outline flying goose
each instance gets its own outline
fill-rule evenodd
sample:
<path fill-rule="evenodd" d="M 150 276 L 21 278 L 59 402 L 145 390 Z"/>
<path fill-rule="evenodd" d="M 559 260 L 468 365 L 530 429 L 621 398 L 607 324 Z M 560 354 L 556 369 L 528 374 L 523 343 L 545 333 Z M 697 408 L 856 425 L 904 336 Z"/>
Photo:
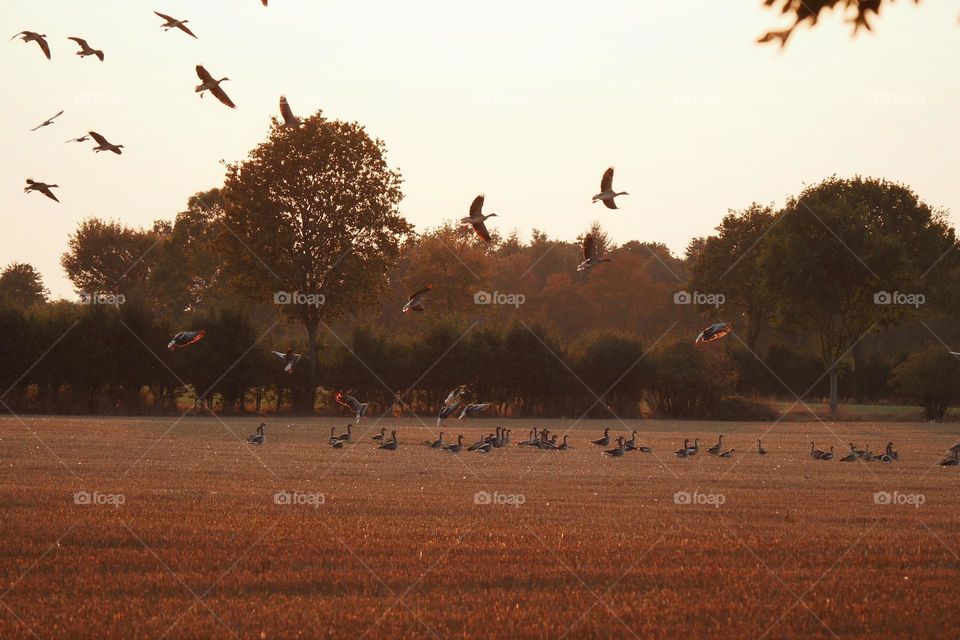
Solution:
<path fill-rule="evenodd" d="M 59 202 L 58 198 L 51 191 L 52 188 L 60 188 L 55 184 L 49 184 L 32 180 L 29 177 L 26 181 L 28 186 L 24 188 L 24 193 L 27 193 L 31 191 L 36 191 L 57 202 Z"/>
<path fill-rule="evenodd" d="M 377 404 L 373 402 L 360 403 L 357 399 L 350 395 L 337 392 L 335 395 L 335 400 L 340 404 L 351 409 L 356 415 L 356 423 L 359 423 L 366 412 L 370 405 Z"/>
<path fill-rule="evenodd" d="M 235 108 L 236 106 L 225 92 L 220 85 L 223 81 L 228 81 L 229 77 L 224 77 L 218 80 L 214 79 L 206 69 L 201 65 L 196 65 L 196 72 L 202 84 L 195 86 L 195 92 L 199 93 L 202 99 L 204 91 L 209 91 L 223 104 L 231 108 Z"/>
<path fill-rule="evenodd" d="M 105 137 L 98 133 L 90 130 L 87 134 L 92 137 L 97 143 L 97 145 L 93 147 L 94 152 L 98 153 L 102 151 L 110 151 L 118 155 L 122 153 L 121 149 L 125 146 L 123 145 L 116 145 L 109 142 Z"/>
<path fill-rule="evenodd" d="M 729 458 L 733 456 L 735 452 L 735 449 L 731 448 L 730 450 L 718 454 L 718 457 L 723 458 Z"/>
<path fill-rule="evenodd" d="M 717 455 L 721 452 L 722 448 L 722 444 L 723 434 L 719 434 L 718 442 L 707 450 L 709 454 L 713 455 Z"/>
<path fill-rule="evenodd" d="M 271 355 L 275 358 L 285 363 L 283 371 L 288 374 L 292 374 L 295 366 L 300 360 L 302 358 L 302 354 L 294 353 L 293 348 L 289 347 L 286 352 L 271 351 Z"/>
<path fill-rule="evenodd" d="M 67 143 L 75 142 L 79 142 L 81 143 L 86 141 L 89 140 L 89 136 L 85 135 L 79 137 L 70 139 L 64 142 Z"/>
<path fill-rule="evenodd" d="M 591 444 L 598 446 L 608 446 L 610 443 L 610 436 L 609 438 L 610 429 L 605 427 L 604 431 L 604 435 L 600 438 L 596 440 L 591 441 Z"/>
<path fill-rule="evenodd" d="M 443 420 L 444 420 L 454 412 L 459 407 L 459 403 L 455 404 L 443 406 L 440 411 L 438 415 L 437 422 L 437 426 L 440 426 Z"/>
<path fill-rule="evenodd" d="M 469 216 L 461 219 L 461 224 L 466 225 L 470 225 L 478 236 L 485 242 L 491 242 L 491 237 L 485 225 L 485 220 L 491 217 L 497 217 L 496 213 L 484 215 L 482 209 L 484 203 L 485 195 L 481 194 L 474 199 L 469 210 Z"/>
<path fill-rule="evenodd" d="M 177 349 L 182 349 L 199 341 L 205 337 L 205 329 L 193 331 L 181 331 L 174 336 L 167 346 L 169 350 L 174 351 Z"/>
<path fill-rule="evenodd" d="M 197 36 L 185 25 L 190 20 L 179 20 L 168 15 L 155 11 L 153 12 L 165 21 L 162 26 L 166 32 L 173 28 L 176 28 L 197 39 Z"/>
<path fill-rule="evenodd" d="M 582 243 L 582 254 L 583 260 L 578 266 L 576 271 L 582 272 L 605 262 L 612 262 L 611 258 L 600 258 L 596 256 L 596 249 L 594 239 L 592 235 L 588 233 L 585 236 Z"/>
<path fill-rule="evenodd" d="M 61 109 L 57 114 L 47 119 L 43 122 L 30 130 L 32 132 L 36 131 L 41 128 L 46 127 L 53 124 L 54 120 L 65 112 Z"/>
<path fill-rule="evenodd" d="M 600 192 L 592 197 L 592 202 L 602 201 L 605 206 L 611 209 L 618 209 L 615 202 L 615 198 L 622 195 L 630 195 L 626 192 L 615 192 L 612 185 L 614 174 L 614 167 L 609 167 L 604 173 L 601 182 Z"/>
<path fill-rule="evenodd" d="M 608 450 L 602 452 L 602 455 L 608 457 L 620 457 L 624 455 L 625 451 L 624 440 L 624 436 L 619 436 L 617 440 L 618 444 L 615 448 Z"/>
<path fill-rule="evenodd" d="M 281 94 L 279 104 L 281 113 L 284 123 L 284 127 L 289 128 L 299 128 L 302 124 L 302 120 L 294 115 L 285 96 Z"/>
<path fill-rule="evenodd" d="M 401 312 L 405 313 L 409 311 L 422 312 L 424 311 L 423 302 L 428 299 L 424 297 L 432 288 L 433 284 L 427 284 L 425 287 L 415 292 L 409 296 L 408 301 L 403 308 Z"/>
<path fill-rule="evenodd" d="M 77 37 L 68 37 L 68 39 L 73 41 L 79 45 L 80 49 L 81 50 L 75 53 L 82 58 L 92 55 L 96 56 L 102 62 L 104 59 L 104 54 L 102 50 L 92 49 L 85 39 Z"/>
<path fill-rule="evenodd" d="M 250 435 L 247 436 L 246 441 L 250 444 L 258 445 L 262 445 L 265 440 L 264 428 L 266 425 L 262 421 L 261 424 L 257 427 L 256 434 Z"/>
<path fill-rule="evenodd" d="M 768 451 L 764 448 L 763 448 L 761 439 L 757 439 L 757 453 L 760 455 L 765 455 Z"/>
<path fill-rule="evenodd" d="M 377 448 L 384 449 L 394 451 L 398 449 L 399 445 L 397 437 L 397 433 L 395 430 L 391 432 L 392 436 L 391 440 L 382 444 Z"/>
<path fill-rule="evenodd" d="M 463 420 L 467 416 L 473 416 L 483 412 L 492 404 L 488 402 L 486 403 L 469 404 L 465 405 L 458 419 L 459 420 Z"/>
<path fill-rule="evenodd" d="M 718 322 L 704 329 L 695 339 L 695 344 L 707 343 L 724 337 L 732 331 L 732 323 L 726 322 Z"/>
<path fill-rule="evenodd" d="M 46 40 L 46 34 L 41 34 L 30 31 L 21 31 L 13 36 L 10 40 L 20 37 L 23 41 L 28 43 L 32 41 L 36 42 L 41 49 L 47 59 L 51 60 L 51 55 L 49 46 Z"/>

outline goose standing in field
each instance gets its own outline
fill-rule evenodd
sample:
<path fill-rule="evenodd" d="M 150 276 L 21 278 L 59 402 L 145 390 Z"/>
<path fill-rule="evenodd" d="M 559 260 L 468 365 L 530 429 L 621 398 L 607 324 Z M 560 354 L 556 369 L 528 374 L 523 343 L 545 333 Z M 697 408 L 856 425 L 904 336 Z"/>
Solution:
<path fill-rule="evenodd" d="M 593 236 L 589 233 L 585 235 L 582 244 L 582 255 L 583 259 L 577 268 L 577 272 L 582 272 L 606 262 L 612 262 L 612 258 L 599 258 L 596 254 L 595 242 Z"/>
<path fill-rule="evenodd" d="M 950 454 L 938 463 L 939 466 L 958 466 L 960 463 L 960 450 L 953 449 L 951 454 Z"/>
<path fill-rule="evenodd" d="M 285 96 L 281 94 L 279 104 L 280 110 L 284 123 L 284 127 L 289 128 L 299 128 L 302 124 L 302 120 L 294 115 L 290 106 Z"/>
<path fill-rule="evenodd" d="M 608 446 L 610 443 L 610 429 L 605 427 L 604 431 L 604 435 L 600 438 L 596 440 L 591 441 L 591 444 L 598 446 Z"/>
<path fill-rule="evenodd" d="M 894 450 L 892 442 L 888 442 L 885 450 L 885 454 L 881 458 L 881 462 L 885 462 L 888 463 L 898 459 L 898 452 Z"/>
<path fill-rule="evenodd" d="M 349 422 L 346 426 L 347 431 L 339 436 L 338 435 L 338 439 L 344 442 L 350 442 L 352 439 L 352 426 Z"/>
<path fill-rule="evenodd" d="M 823 456 L 824 452 L 816 448 L 814 442 L 811 441 L 811 446 L 810 453 L 811 457 L 815 459 L 819 459 Z"/>
<path fill-rule="evenodd" d="M 722 446 L 723 434 L 719 434 L 718 442 L 707 450 L 709 454 L 713 455 L 717 455 L 722 451 Z"/>
<path fill-rule="evenodd" d="M 625 441 L 625 448 L 627 452 L 637 450 L 637 444 L 636 439 L 637 431 L 633 430 L 631 433 L 631 438 Z"/>
<path fill-rule="evenodd" d="M 479 414 L 486 410 L 492 404 L 488 402 L 487 403 L 467 404 L 463 409 L 458 419 L 461 420 L 468 416 L 474 416 Z"/>
<path fill-rule="evenodd" d="M 490 453 L 493 447 L 489 439 L 487 439 L 476 448 L 475 451 L 481 453 Z"/>
<path fill-rule="evenodd" d="M 229 81 L 229 77 L 224 77 L 218 80 L 214 79 L 209 72 L 205 69 L 203 65 L 196 65 L 196 72 L 202 84 L 195 86 L 195 92 L 200 93 L 201 99 L 205 91 L 209 91 L 223 104 L 231 108 L 235 108 L 236 106 L 229 97 L 220 85 L 224 81 Z"/>
<path fill-rule="evenodd" d="M 856 461 L 859 457 L 854 447 L 853 443 L 849 443 L 849 453 L 845 456 L 840 459 L 840 462 L 851 462 Z"/>
<path fill-rule="evenodd" d="M 859 459 L 865 457 L 869 449 L 869 444 L 865 448 L 861 450 L 853 449 L 853 454 L 854 452 Z M 849 443 L 850 446 L 853 447 L 853 443 Z"/>
<path fill-rule="evenodd" d="M 73 41 L 80 47 L 80 51 L 75 53 L 82 58 L 93 55 L 97 57 L 102 62 L 104 59 L 104 54 L 102 50 L 94 49 L 89 45 L 85 39 L 77 37 L 68 37 L 68 39 Z"/>
<path fill-rule="evenodd" d="M 15 39 L 19 37 L 25 42 L 36 42 L 41 49 L 46 58 L 50 61 L 51 55 L 49 46 L 46 40 L 46 34 L 41 34 L 30 31 L 21 31 L 13 36 L 11 40 Z"/>
<path fill-rule="evenodd" d="M 572 446 L 568 444 L 568 435 L 564 434 L 562 443 L 558 447 L 558 451 L 566 451 L 572 448 Z"/>
<path fill-rule="evenodd" d="M 172 351 L 184 348 L 197 342 L 205 337 L 205 329 L 190 331 L 182 331 L 176 334 L 168 344 L 167 348 Z"/>
<path fill-rule="evenodd" d="M 485 225 L 485 220 L 491 217 L 497 217 L 496 213 L 484 215 L 482 209 L 484 203 L 485 195 L 481 194 L 474 199 L 469 210 L 469 216 L 461 219 L 461 224 L 471 226 L 475 232 L 483 241 L 488 243 L 491 241 L 491 237 Z"/>
<path fill-rule="evenodd" d="M 829 452 L 823 452 L 818 459 L 827 461 L 832 460 L 834 456 L 834 448 L 835 447 L 831 446 Z"/>
<path fill-rule="evenodd" d="M 698 454 L 700 449 L 699 444 L 699 439 L 695 438 L 693 447 L 688 447 L 687 452 L 687 456 L 693 456 Z"/>
<path fill-rule="evenodd" d="M 292 347 L 289 347 L 286 352 L 272 351 L 271 352 L 272 357 L 283 362 L 285 366 L 284 366 L 283 371 L 288 374 L 292 374 L 295 366 L 302 359 L 302 354 L 295 353 Z"/>
<path fill-rule="evenodd" d="M 731 448 L 730 450 L 718 454 L 718 457 L 723 458 L 732 458 L 735 452 L 735 449 Z"/>
<path fill-rule="evenodd" d="M 708 343 L 724 337 L 732 331 L 732 323 L 726 322 L 718 322 L 704 329 L 695 339 L 695 344 Z"/>
<path fill-rule="evenodd" d="M 458 434 L 457 443 L 449 445 L 443 447 L 443 449 L 452 453 L 460 453 L 463 447 L 462 440 L 463 442 L 463 436 Z"/>
<path fill-rule="evenodd" d="M 475 443 L 470 446 L 467 450 L 469 452 L 475 451 L 486 444 L 487 441 L 486 436 L 481 435 L 479 440 Z"/>
<path fill-rule="evenodd" d="M 333 444 L 334 442 L 339 441 L 339 439 L 335 434 L 335 427 L 331 426 L 330 431 L 330 435 L 328 438 L 328 443 L 329 443 Z"/>
<path fill-rule="evenodd" d="M 613 190 L 614 167 L 609 167 L 603 174 L 601 182 L 600 193 L 593 196 L 592 201 L 594 203 L 600 200 L 607 208 L 614 209 L 618 209 L 615 202 L 615 198 L 622 195 L 630 195 L 626 192 L 617 192 Z"/>
<path fill-rule="evenodd" d="M 111 143 L 102 135 L 93 131 L 87 133 L 97 142 L 97 145 L 93 147 L 94 152 L 98 153 L 102 151 L 110 151 L 118 155 L 122 153 L 121 149 L 125 146 L 123 145 L 116 145 Z"/>
<path fill-rule="evenodd" d="M 256 434 L 250 435 L 247 436 L 246 441 L 247 443 L 257 445 L 262 445 L 265 440 L 264 428 L 266 425 L 262 421 L 261 424 L 257 427 Z"/>
<path fill-rule="evenodd" d="M 49 184 L 32 180 L 31 178 L 26 179 L 27 187 L 24 188 L 24 193 L 27 193 L 31 191 L 36 191 L 59 203 L 58 199 L 51 190 L 53 188 L 59 188 L 57 184 Z"/>
<path fill-rule="evenodd" d="M 685 439 L 683 447 L 679 449 L 674 452 L 677 457 L 688 457 L 690 449 L 689 444 L 689 439 Z"/>
<path fill-rule="evenodd" d="M 432 284 L 427 284 L 426 286 L 410 295 L 407 302 L 402 309 L 402 313 L 406 313 L 410 311 L 421 312 L 425 311 L 423 304 L 423 302 L 428 299 L 424 296 L 431 290 L 433 286 Z"/>
<path fill-rule="evenodd" d="M 652 449 L 650 446 L 644 445 L 639 445 L 636 450 L 642 453 L 652 453 Z"/>
<path fill-rule="evenodd" d="M 382 442 L 384 441 L 385 433 L 385 428 L 381 427 L 380 433 L 372 436 L 371 437 L 372 440 Z M 441 439 L 442 437 L 442 432 L 441 434 Z"/>
<path fill-rule="evenodd" d="M 329 441 L 329 443 L 333 448 L 338 449 L 342 449 L 344 446 L 344 442 L 333 436 Z"/>
<path fill-rule="evenodd" d="M 431 443 L 428 441 L 427 443 L 431 448 L 436 449 L 441 449 L 445 448 L 445 444 L 443 438 L 444 434 L 441 430 L 437 439 Z"/>
<path fill-rule="evenodd" d="M 185 25 L 190 20 L 179 20 L 168 15 L 155 11 L 153 12 L 165 21 L 162 26 L 166 32 L 171 29 L 176 28 L 197 39 L 197 36 Z"/>
<path fill-rule="evenodd" d="M 56 114 L 47 119 L 43 122 L 30 130 L 32 132 L 36 131 L 41 128 L 49 126 L 53 124 L 54 120 L 65 112 L 61 110 Z"/>
<path fill-rule="evenodd" d="M 398 449 L 399 445 L 397 436 L 397 432 L 395 430 L 391 432 L 391 440 L 380 445 L 378 448 L 388 450 L 394 451 Z"/>
<path fill-rule="evenodd" d="M 617 440 L 618 444 L 615 448 L 608 450 L 602 452 L 602 455 L 608 457 L 620 457 L 624 455 L 625 451 L 624 440 L 624 436 L 619 436 Z"/>
<path fill-rule="evenodd" d="M 757 451 L 758 455 L 764 455 L 768 452 L 767 451 L 762 445 L 762 440 L 758 438 L 757 443 Z"/>
<path fill-rule="evenodd" d="M 528 436 L 528 440 L 519 442 L 515 445 L 519 447 L 526 446 L 532 446 L 535 440 L 535 430 L 531 430 Z"/>
<path fill-rule="evenodd" d="M 375 402 L 371 402 L 361 403 L 354 397 L 350 395 L 337 392 L 335 395 L 336 402 L 354 411 L 356 415 L 356 423 L 359 423 L 370 406 L 376 404 Z"/>

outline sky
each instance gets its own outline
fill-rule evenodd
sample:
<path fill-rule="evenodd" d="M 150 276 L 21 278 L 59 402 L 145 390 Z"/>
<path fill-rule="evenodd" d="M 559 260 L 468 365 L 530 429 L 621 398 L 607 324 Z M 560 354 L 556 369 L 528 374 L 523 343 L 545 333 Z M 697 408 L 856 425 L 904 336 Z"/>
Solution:
<path fill-rule="evenodd" d="M 0 121 L 0 212 L 0 267 L 12 261 L 30 262 L 41 272 L 53 298 L 76 296 L 59 263 L 70 235 L 84 218 L 101 217 L 136 227 L 175 217 L 193 193 L 222 185 L 225 162 L 237 161 L 265 137 L 282 93 L 299 115 L 322 109 L 327 117 L 358 121 L 387 145 L 389 164 L 405 175 L 403 213 L 420 231 L 463 216 L 477 193 L 487 194 L 485 211 L 499 213 L 490 226 L 528 238 L 533 228 L 570 241 L 598 219 L 617 244 L 633 239 L 663 243 L 680 255 L 691 238 L 710 234 L 728 211 L 756 202 L 777 204 L 829 175 L 871 175 L 907 183 L 929 204 L 947 210 L 956 226 L 960 212 L 960 81 L 960 10 L 954 1 L 899 2 L 887 9 L 872 31 L 854 38 L 839 14 L 827 15 L 815 29 L 799 28 L 785 49 L 755 42 L 767 30 L 785 26 L 785 19 L 756 0 L 602 0 L 592 3 L 489 0 L 480 4 L 431 1 L 272 0 L 268 9 L 257 0 L 2 0 L 0 20 L 11 34 L 28 29 L 48 35 L 54 59 L 47 61 L 34 43 L 6 42 L 2 50 Z M 238 107 L 235 111 L 194 92 L 196 63 L 230 80 L 223 85 Z M 627 191 L 616 212 L 590 202 L 606 166 L 616 166 L 615 188 Z M 122 156 L 91 152 L 92 144 L 64 144 L 91 129 L 126 147 Z M 61 204 L 22 190 L 27 177 L 58 185 Z M 106 62 L 77 57 L 68 36 L 80 36 L 105 52 Z M 188 20 L 197 40 L 177 31 L 164 32 L 154 10 Z M 32 133 L 28 130 L 64 108 L 56 124 Z"/>

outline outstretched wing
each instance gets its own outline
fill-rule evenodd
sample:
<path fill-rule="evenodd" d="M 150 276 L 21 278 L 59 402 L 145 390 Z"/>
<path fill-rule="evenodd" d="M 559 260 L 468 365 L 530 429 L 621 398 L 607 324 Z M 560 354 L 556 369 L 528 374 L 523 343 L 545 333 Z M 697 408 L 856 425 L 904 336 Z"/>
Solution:
<path fill-rule="evenodd" d="M 85 50 L 88 48 L 88 44 L 86 40 L 82 38 L 76 37 L 68 37 L 68 39 L 73 41 L 77 43 L 81 48 Z"/>
<path fill-rule="evenodd" d="M 409 296 L 408 300 L 412 301 L 417 298 L 422 296 L 429 292 L 432 288 L 432 284 L 428 284 L 423 288 L 415 292 Z"/>
<path fill-rule="evenodd" d="M 213 78 L 205 68 L 201 65 L 196 65 L 196 72 L 200 80 L 204 83 L 209 82 L 213 82 Z"/>
<path fill-rule="evenodd" d="M 484 241 L 489 243 L 491 241 L 491 237 L 484 223 L 483 222 L 472 223 L 472 227 L 476 234 Z"/>
<path fill-rule="evenodd" d="M 88 134 L 100 145 L 109 144 L 105 137 L 98 133 L 93 131 L 89 131 Z"/>
<path fill-rule="evenodd" d="M 612 185 L 614 173 L 614 167 L 609 167 L 604 173 L 601 182 L 601 192 L 605 192 L 612 189 Z"/>
<path fill-rule="evenodd" d="M 469 212 L 471 217 L 477 217 L 482 215 L 482 209 L 485 199 L 485 195 L 481 194 L 476 197 L 471 204 Z"/>
<path fill-rule="evenodd" d="M 335 399 L 338 403 L 355 411 L 359 411 L 360 404 L 357 399 L 352 396 L 338 392 L 335 395 Z"/>
<path fill-rule="evenodd" d="M 155 11 L 154 12 L 154 13 L 166 21 L 172 22 L 176 22 L 176 19 L 168 15 Z"/>
<path fill-rule="evenodd" d="M 584 260 L 588 260 L 593 257 L 594 245 L 594 240 L 592 234 L 588 234 L 584 237 L 582 246 L 583 258 Z"/>
<path fill-rule="evenodd" d="M 294 126 L 297 122 L 297 121 L 287 100 L 284 95 L 281 95 L 279 104 L 281 113 L 285 123 L 289 126 Z"/>
<path fill-rule="evenodd" d="M 213 95 L 222 103 L 227 106 L 231 108 L 235 108 L 235 105 L 222 88 L 218 85 L 211 89 L 210 90 Z"/>
<path fill-rule="evenodd" d="M 51 59 L 51 54 L 49 46 L 46 40 L 42 37 L 39 37 L 35 40 L 42 50 L 45 56 L 48 60 Z"/>

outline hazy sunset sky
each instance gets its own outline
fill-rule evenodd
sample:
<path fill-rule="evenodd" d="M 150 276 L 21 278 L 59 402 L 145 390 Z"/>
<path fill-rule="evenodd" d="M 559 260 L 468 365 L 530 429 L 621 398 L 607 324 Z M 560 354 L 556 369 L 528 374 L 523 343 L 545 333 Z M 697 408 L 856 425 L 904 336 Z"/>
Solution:
<path fill-rule="evenodd" d="M 871 175 L 905 182 L 932 205 L 949 209 L 955 225 L 960 208 L 960 81 L 960 6 L 947 0 L 897 3 L 875 22 L 874 31 L 851 39 L 849 26 L 832 13 L 816 29 L 800 28 L 785 49 L 754 43 L 759 34 L 786 23 L 759 0 L 604 0 L 594 3 L 495 0 L 481 3 L 419 1 L 271 0 L 269 9 L 256 0 L 3 0 L 0 16 L 10 35 L 22 29 L 48 34 L 54 59 L 47 61 L 34 43 L 4 42 L 0 70 L 5 98 L 0 104 L 0 196 L 5 224 L 0 239 L 0 267 L 12 261 L 28 261 L 41 271 L 54 297 L 75 297 L 59 263 L 69 235 L 84 218 L 95 216 L 139 226 L 176 216 L 192 193 L 222 184 L 222 160 L 235 161 L 264 138 L 282 92 L 301 116 L 322 108 L 328 117 L 359 121 L 387 144 L 389 163 L 405 175 L 403 212 L 419 231 L 462 216 L 477 193 L 487 193 L 487 210 L 499 213 L 490 226 L 528 238 L 533 227 L 568 241 L 598 219 L 618 244 L 631 239 L 662 242 L 681 254 L 690 238 L 710 233 L 727 211 L 756 201 L 782 203 L 785 197 L 833 173 Z M 194 93 L 196 63 L 231 80 L 223 85 L 238 106 L 236 111 Z M 589 202 L 609 164 L 617 167 L 615 187 L 629 192 L 615 212 Z M 125 146 L 123 156 L 91 152 L 92 143 L 64 144 L 92 129 Z M 60 204 L 21 190 L 27 177 L 59 185 Z M 78 58 L 68 36 L 81 36 L 106 53 L 106 62 Z M 198 40 L 178 31 L 164 32 L 154 10 L 189 20 Z M 66 112 L 51 126 L 30 134 L 30 129 L 63 108 Z"/>

